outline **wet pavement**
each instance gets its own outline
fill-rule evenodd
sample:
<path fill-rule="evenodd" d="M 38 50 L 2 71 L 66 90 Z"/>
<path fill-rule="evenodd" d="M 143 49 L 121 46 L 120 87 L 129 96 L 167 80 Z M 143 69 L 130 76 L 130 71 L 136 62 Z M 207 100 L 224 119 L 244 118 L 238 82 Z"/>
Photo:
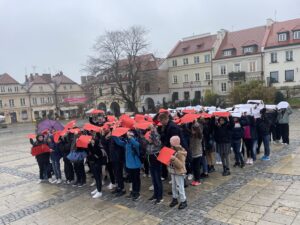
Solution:
<path fill-rule="evenodd" d="M 151 184 L 151 178 L 142 177 L 142 184 L 141 199 L 134 203 L 125 197 L 115 198 L 105 186 L 109 183 L 104 184 L 103 195 L 100 199 L 91 199 L 90 192 L 95 188 L 88 186 L 92 181 L 88 174 L 88 184 L 82 188 L 76 188 L 63 184 L 56 185 L 47 183 L 37 184 L 38 176 L 38 168 L 34 157 L 30 156 L 30 144 L 25 135 L 34 131 L 34 126 L 30 124 L 14 125 L 0 131 L 0 224 L 118 224 L 150 224 L 266 224 L 300 224 L 300 165 L 299 160 L 300 146 L 300 125 L 299 121 L 300 111 L 295 110 L 290 123 L 290 129 L 291 145 L 285 146 L 272 144 L 271 161 L 263 162 L 259 160 L 252 166 L 247 166 L 243 169 L 232 169 L 232 175 L 227 177 L 221 176 L 221 167 L 217 167 L 217 172 L 212 174 L 199 186 L 195 187 L 189 186 L 186 190 L 188 202 L 188 208 L 180 211 L 176 208 L 170 209 L 168 205 L 172 197 L 166 194 L 172 188 L 168 182 L 164 180 L 164 202 L 159 205 L 154 205 L 147 200 L 153 193 L 148 189 Z M 127 193 L 130 185 L 126 185 Z"/>

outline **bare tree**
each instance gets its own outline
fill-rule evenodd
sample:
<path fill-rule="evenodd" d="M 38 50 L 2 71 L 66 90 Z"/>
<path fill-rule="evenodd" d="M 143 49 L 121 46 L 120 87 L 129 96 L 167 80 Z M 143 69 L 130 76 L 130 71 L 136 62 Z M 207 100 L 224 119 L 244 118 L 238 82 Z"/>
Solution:
<path fill-rule="evenodd" d="M 97 74 L 108 75 L 110 81 L 115 84 L 115 94 L 121 98 L 123 102 L 127 103 L 128 107 L 131 111 L 138 112 L 138 106 L 137 108 L 138 99 L 139 75 L 145 63 L 147 63 L 141 55 L 145 52 L 148 46 L 148 43 L 146 39 L 147 32 L 143 27 L 137 26 L 133 26 L 126 30 L 118 31 L 108 31 L 97 39 L 93 47 L 96 55 L 88 58 L 86 69 L 89 73 L 94 75 Z"/>

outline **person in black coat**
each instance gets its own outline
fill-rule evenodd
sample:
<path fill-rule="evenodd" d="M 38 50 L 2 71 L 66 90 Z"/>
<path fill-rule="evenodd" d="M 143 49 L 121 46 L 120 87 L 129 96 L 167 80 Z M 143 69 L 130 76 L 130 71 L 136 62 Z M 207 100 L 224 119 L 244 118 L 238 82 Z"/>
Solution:
<path fill-rule="evenodd" d="M 243 118 L 241 119 L 234 117 L 234 127 L 232 128 L 231 135 L 231 146 L 233 150 L 235 157 L 235 162 L 234 167 L 240 166 L 242 169 L 245 165 L 245 163 L 241 152 L 242 144 L 242 139 L 244 135 L 244 129 L 242 125 Z"/>
<path fill-rule="evenodd" d="M 40 183 L 44 181 L 44 180 L 48 180 L 50 181 L 49 171 L 50 169 L 50 152 L 45 152 L 47 153 L 38 154 L 40 155 L 35 156 L 39 167 L 39 179 L 38 183 Z M 36 141 L 32 141 L 34 140 L 30 138 L 30 142 L 34 148 L 35 147 L 36 147 L 47 143 L 45 142 L 44 138 L 44 135 L 40 134 L 39 133 L 36 137 Z"/>
<path fill-rule="evenodd" d="M 259 118 L 257 118 L 256 122 L 258 135 L 261 139 L 264 145 L 264 155 L 261 159 L 264 161 L 266 161 L 270 160 L 269 155 L 270 157 L 270 148 L 269 144 L 270 140 L 270 128 L 271 124 L 266 114 L 266 109 L 264 108 L 260 111 L 261 117 Z"/>
<path fill-rule="evenodd" d="M 72 163 L 67 157 L 70 152 L 71 148 L 71 143 L 72 143 L 74 138 L 74 134 L 68 132 L 64 135 L 66 136 L 61 137 L 62 141 L 63 148 L 62 149 L 64 165 L 64 172 L 66 179 L 66 184 L 72 184 L 73 181 L 75 176 L 73 164 Z"/>

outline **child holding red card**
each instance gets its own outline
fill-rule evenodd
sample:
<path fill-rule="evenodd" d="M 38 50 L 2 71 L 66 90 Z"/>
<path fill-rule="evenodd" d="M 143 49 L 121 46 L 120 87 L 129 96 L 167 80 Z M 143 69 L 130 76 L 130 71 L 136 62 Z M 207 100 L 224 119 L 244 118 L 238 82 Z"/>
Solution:
<path fill-rule="evenodd" d="M 179 136 L 172 136 L 170 140 L 170 143 L 172 147 L 176 152 L 171 158 L 171 160 L 169 166 L 169 171 L 171 175 L 172 183 L 172 197 L 173 197 L 172 201 L 169 206 L 172 207 L 176 206 L 178 203 L 178 198 L 179 196 L 180 205 L 179 203 L 178 209 L 183 209 L 187 207 L 187 203 L 186 198 L 184 186 L 184 177 L 186 173 L 185 161 L 186 159 L 187 153 L 185 149 L 180 145 L 180 140 Z"/>

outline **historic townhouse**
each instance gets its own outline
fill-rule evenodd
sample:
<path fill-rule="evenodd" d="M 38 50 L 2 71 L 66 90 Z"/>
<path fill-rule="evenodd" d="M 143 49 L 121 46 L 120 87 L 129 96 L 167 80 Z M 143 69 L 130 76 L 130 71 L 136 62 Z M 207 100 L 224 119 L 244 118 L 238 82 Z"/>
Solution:
<path fill-rule="evenodd" d="M 213 86 L 214 92 L 220 95 L 227 95 L 233 87 L 242 83 L 252 80 L 263 80 L 263 61 L 264 59 L 262 51 L 263 40 L 266 34 L 266 26 L 257 27 L 231 32 L 227 32 L 217 53 L 215 58 L 213 60 Z"/>
<path fill-rule="evenodd" d="M 291 87 L 295 87 L 300 85 L 300 19 L 295 19 L 281 22 L 276 22 L 270 21 L 270 25 L 268 31 L 268 38 L 267 38 L 264 50 L 265 52 L 265 77 L 267 84 L 274 86 L 278 88 Z"/>
<path fill-rule="evenodd" d="M 26 122 L 31 121 L 31 115 L 30 102 L 25 88 L 8 74 L 7 73 L 0 75 L 0 115 L 5 116 L 5 123 Z"/>
<path fill-rule="evenodd" d="M 212 90 L 212 58 L 214 58 L 216 52 L 226 32 L 223 30 L 214 35 L 206 34 L 184 38 L 180 41 L 177 44 L 169 54 L 167 59 L 169 70 L 168 77 L 169 75 L 169 90 L 172 102 L 183 101 L 191 101 L 193 100 L 200 104 L 206 90 Z"/>

